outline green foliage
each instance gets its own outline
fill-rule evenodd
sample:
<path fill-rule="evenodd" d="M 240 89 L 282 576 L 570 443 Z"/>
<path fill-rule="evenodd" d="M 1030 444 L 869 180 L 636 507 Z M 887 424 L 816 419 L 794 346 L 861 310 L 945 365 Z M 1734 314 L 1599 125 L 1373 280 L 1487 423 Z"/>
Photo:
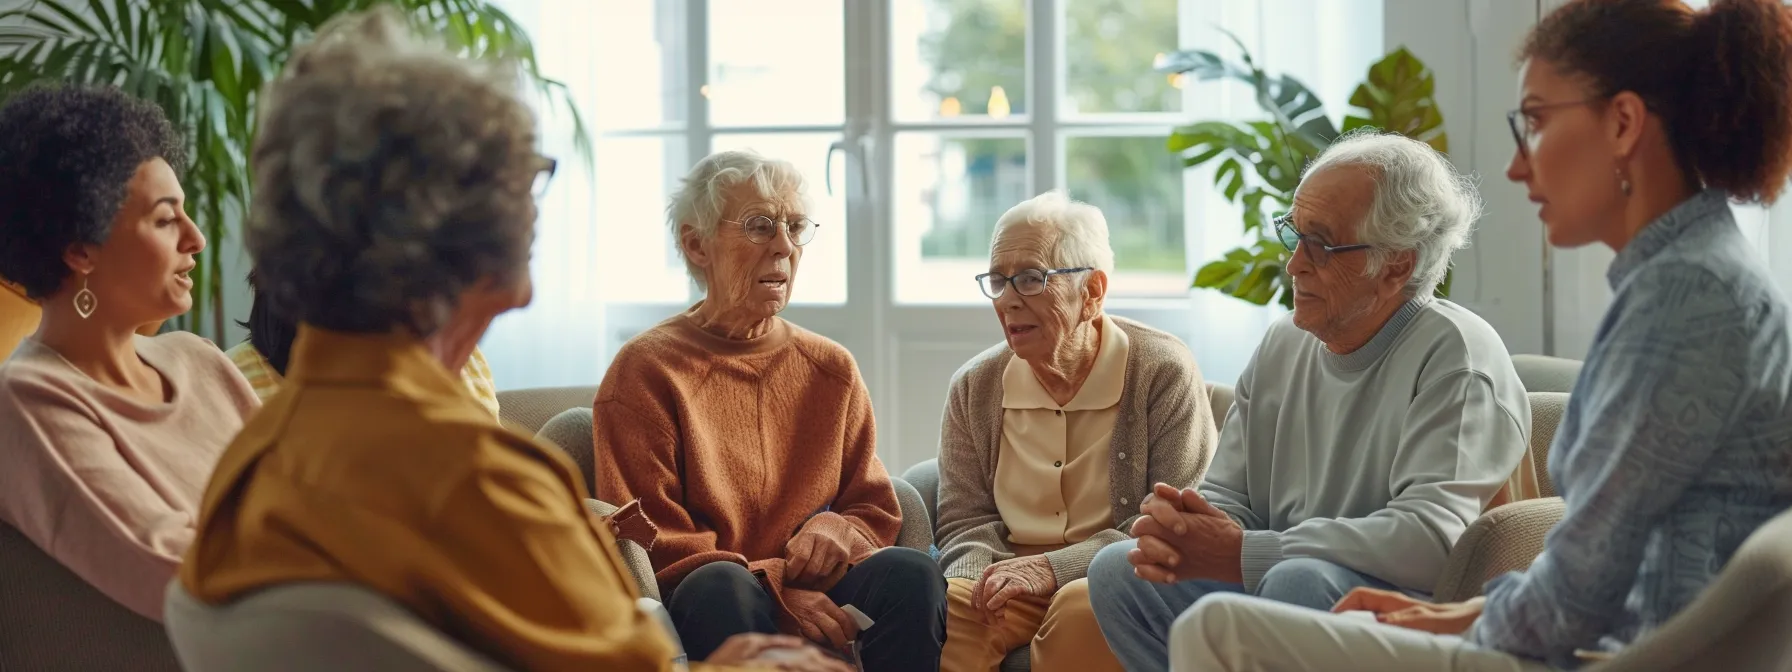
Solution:
<path fill-rule="evenodd" d="M 265 84 L 277 76 L 293 49 L 333 17 L 387 3 L 401 7 L 421 29 L 442 35 L 449 45 L 468 57 L 512 59 L 528 73 L 540 94 L 571 114 L 576 151 L 589 162 L 592 139 L 562 83 L 541 76 L 528 35 L 506 14 L 483 0 L 115 0 L 30 0 L 23 6 L 0 13 L 0 103 L 24 87 L 42 81 L 111 84 L 159 105 L 188 142 L 192 163 L 183 177 L 190 212 L 210 241 L 194 272 L 194 309 L 175 321 L 178 328 L 197 330 L 210 324 L 212 336 L 223 334 L 221 259 L 227 222 L 244 214 L 252 189 L 247 156 L 255 134 L 257 96 Z"/>
<path fill-rule="evenodd" d="M 1166 75 L 1137 67 L 1160 53 L 1174 51 L 1178 42 L 1178 0 L 1078 0 L 1063 4 L 1064 86 L 1058 114 L 1120 112 L 1155 113 L 1180 111 L 1182 94 Z M 1159 140 L 1146 137 L 1094 137 L 1070 135 L 1062 145 L 1065 181 L 1071 197 L 1098 204 L 1107 214 L 1117 259 L 1124 269 L 1185 273 L 1188 262 L 1184 253 L 1183 179 L 1176 169 L 1179 160 L 1156 149 Z M 926 90 L 940 99 L 955 98 L 963 116 L 987 115 L 991 87 L 1002 86 L 1014 115 L 1029 114 L 1037 101 L 1029 99 L 1027 9 L 1025 0 L 900 0 L 904 3 L 925 1 L 938 16 L 937 29 L 922 33 L 920 54 L 928 73 Z M 922 239 L 922 254 L 930 258 L 983 258 L 987 253 L 995 220 L 1010 206 L 1035 194 L 1027 192 L 1027 145 L 1023 139 L 960 134 L 945 140 L 967 159 L 962 187 L 970 196 L 967 207 L 940 216 Z M 1054 159 L 1034 156 L 1031 161 Z"/>
<path fill-rule="evenodd" d="M 1240 43 L 1241 63 L 1235 63 L 1206 50 L 1182 51 L 1167 55 L 1158 68 L 1159 72 L 1182 73 L 1201 81 L 1232 80 L 1250 85 L 1269 120 L 1240 123 L 1207 121 L 1176 128 L 1167 141 L 1167 148 L 1190 168 L 1219 159 L 1214 185 L 1229 201 L 1243 205 L 1244 230 L 1250 242 L 1203 266 L 1195 275 L 1193 286 L 1214 289 L 1262 306 L 1274 301 L 1291 308 L 1293 296 L 1285 268 L 1291 253 L 1276 239 L 1271 222 L 1291 208 L 1301 169 L 1340 136 L 1316 95 L 1292 76 L 1271 76 L 1258 67 Z M 1448 139 L 1434 93 L 1435 75 L 1415 56 L 1401 47 L 1371 66 L 1366 80 L 1356 88 L 1348 103 L 1356 109 L 1344 119 L 1343 133 L 1368 126 L 1388 130 L 1426 142 L 1443 153 L 1448 151 Z M 1438 296 L 1448 296 L 1449 276 L 1437 289 Z"/>

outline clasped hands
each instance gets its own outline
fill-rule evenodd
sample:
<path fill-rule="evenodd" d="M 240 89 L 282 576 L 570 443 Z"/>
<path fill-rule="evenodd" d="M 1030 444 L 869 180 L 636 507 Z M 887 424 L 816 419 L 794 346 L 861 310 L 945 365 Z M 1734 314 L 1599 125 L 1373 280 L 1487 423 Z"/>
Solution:
<path fill-rule="evenodd" d="M 988 565 L 972 590 L 971 603 L 975 608 L 981 622 L 988 626 L 1000 623 L 1005 617 L 1005 607 L 1009 601 L 1022 596 L 1048 598 L 1059 588 L 1055 573 L 1048 558 L 1042 554 L 1007 559 Z"/>
<path fill-rule="evenodd" d="M 1237 523 L 1209 503 L 1193 488 L 1180 489 L 1159 482 L 1139 508 L 1143 516 L 1135 521 L 1130 532 L 1137 540 L 1137 547 L 1126 554 L 1136 576 L 1155 583 L 1169 584 L 1184 580 L 1203 579 L 1243 583 L 1241 560 L 1243 531 Z"/>

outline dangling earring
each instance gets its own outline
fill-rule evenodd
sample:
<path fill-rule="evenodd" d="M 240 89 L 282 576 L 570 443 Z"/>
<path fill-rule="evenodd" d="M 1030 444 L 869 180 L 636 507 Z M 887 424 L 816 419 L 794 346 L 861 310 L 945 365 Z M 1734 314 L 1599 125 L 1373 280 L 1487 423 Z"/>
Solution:
<path fill-rule="evenodd" d="M 1614 173 L 1618 180 L 1620 191 L 1626 196 L 1630 195 L 1632 191 L 1632 186 L 1630 181 L 1620 168 L 1614 168 Z"/>
<path fill-rule="evenodd" d="M 84 319 L 89 318 L 94 312 L 97 307 L 97 297 L 87 286 L 87 275 L 83 272 L 82 279 L 82 287 L 75 296 L 73 302 L 78 314 Z"/>

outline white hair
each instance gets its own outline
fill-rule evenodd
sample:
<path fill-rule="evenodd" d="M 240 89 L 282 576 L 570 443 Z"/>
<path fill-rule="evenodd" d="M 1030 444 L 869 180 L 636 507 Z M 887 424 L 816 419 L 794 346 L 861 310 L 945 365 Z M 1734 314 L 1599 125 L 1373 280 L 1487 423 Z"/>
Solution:
<path fill-rule="evenodd" d="M 1366 129 L 1343 134 L 1309 165 L 1304 175 L 1311 176 L 1327 168 L 1347 166 L 1367 167 L 1376 186 L 1370 211 L 1358 229 L 1358 241 L 1369 245 L 1367 275 L 1379 274 L 1393 252 L 1415 251 L 1415 266 L 1406 288 L 1410 296 L 1428 295 L 1444 280 L 1454 252 L 1467 246 L 1470 231 L 1483 212 L 1483 203 L 1471 178 L 1456 171 L 1447 158 L 1427 144 L 1401 135 Z"/>
<path fill-rule="evenodd" d="M 671 196 L 667 212 L 667 224 L 676 241 L 680 256 L 684 258 L 689 276 L 702 289 L 708 290 L 702 270 L 691 262 L 682 242 L 681 228 L 688 226 L 705 239 L 713 238 L 727 207 L 727 192 L 740 185 L 750 183 L 760 198 L 776 199 L 791 195 L 803 198 L 804 181 L 800 172 L 788 161 L 767 158 L 751 150 L 732 150 L 711 154 L 699 162 L 682 180 L 681 187 Z"/>
<path fill-rule="evenodd" d="M 1059 232 L 1060 237 L 1047 262 L 1058 268 L 1089 267 L 1109 273 L 1114 271 L 1114 254 L 1110 245 L 1108 225 L 1102 212 L 1095 206 L 1070 199 L 1062 190 L 1052 190 L 1013 206 L 998 219 L 992 237 L 992 253 L 994 242 L 1010 227 L 1026 224 L 1047 225 Z"/>

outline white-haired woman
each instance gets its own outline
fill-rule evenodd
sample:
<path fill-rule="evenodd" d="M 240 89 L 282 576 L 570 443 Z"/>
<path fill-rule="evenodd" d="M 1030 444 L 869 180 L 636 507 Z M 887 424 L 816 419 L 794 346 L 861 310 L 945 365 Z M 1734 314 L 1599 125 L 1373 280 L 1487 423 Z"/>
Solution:
<path fill-rule="evenodd" d="M 970 360 L 952 378 L 940 445 L 939 540 L 949 588 L 948 641 L 941 669 L 966 672 L 995 670 L 1010 651 L 1031 642 L 1034 670 L 1120 670 L 1099 633 L 1087 598 L 1086 570 L 1099 549 L 1123 539 L 1155 482 L 1192 487 L 1205 473 L 1217 436 L 1201 373 L 1187 347 L 1174 336 L 1103 312 L 1114 261 L 1105 220 L 1099 209 L 1051 191 L 1012 208 L 998 220 L 991 247 L 989 272 L 976 277 L 1005 332 L 1005 341 Z"/>
<path fill-rule="evenodd" d="M 806 214 L 802 177 L 790 163 L 732 150 L 710 155 L 690 171 L 668 209 L 668 221 L 692 277 L 707 295 L 690 309 L 631 339 L 617 354 L 594 399 L 596 488 L 600 498 L 621 502 L 636 500 L 660 530 L 651 557 L 671 615 L 688 650 L 699 656 L 738 632 L 795 632 L 841 651 L 857 640 L 866 671 L 936 670 L 944 632 L 944 585 L 934 561 L 920 550 L 890 547 L 902 524 L 891 480 L 877 456 L 871 399 L 850 353 L 839 344 L 777 317 L 790 300 L 804 250 L 819 228 Z M 877 624 L 863 634 L 841 606 L 851 604 Z"/>

